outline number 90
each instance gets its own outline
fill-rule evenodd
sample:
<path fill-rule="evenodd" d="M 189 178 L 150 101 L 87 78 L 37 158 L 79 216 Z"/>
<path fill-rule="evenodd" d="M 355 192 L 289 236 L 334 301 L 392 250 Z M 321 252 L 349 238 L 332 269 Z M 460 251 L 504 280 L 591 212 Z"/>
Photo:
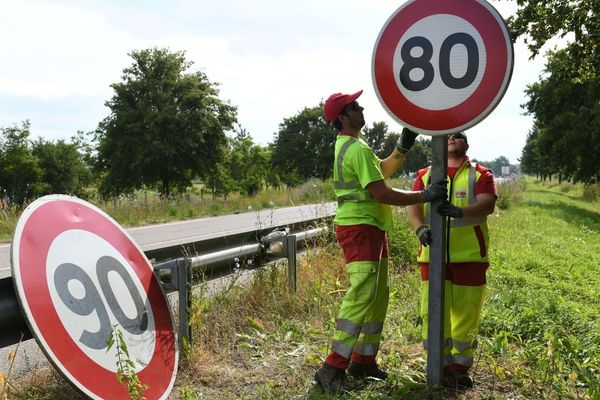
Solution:
<path fill-rule="evenodd" d="M 95 311 L 98 318 L 100 327 L 94 332 L 85 329 L 78 340 L 90 348 L 98 350 L 103 349 L 107 346 L 107 341 L 111 332 L 111 323 L 100 294 L 89 275 L 80 267 L 71 263 L 63 263 L 56 270 L 54 276 L 54 283 L 58 294 L 62 301 L 70 310 L 79 315 L 86 316 Z M 125 268 L 118 260 L 109 256 L 103 256 L 96 262 L 96 272 L 102 293 L 112 313 L 122 327 L 131 334 L 138 335 L 146 331 L 148 324 L 148 318 L 145 306 L 135 284 Z M 108 280 L 108 274 L 112 271 L 116 272 L 121 278 L 125 284 L 136 308 L 136 314 L 135 318 L 129 318 L 123 311 Z M 78 281 L 84 287 L 85 295 L 81 298 L 74 297 L 68 286 L 71 280 Z"/>

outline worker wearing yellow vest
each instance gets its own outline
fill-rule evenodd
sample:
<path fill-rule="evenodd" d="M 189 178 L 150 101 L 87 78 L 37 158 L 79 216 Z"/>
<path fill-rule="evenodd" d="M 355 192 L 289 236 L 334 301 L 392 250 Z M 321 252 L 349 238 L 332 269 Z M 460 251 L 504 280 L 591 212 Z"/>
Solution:
<path fill-rule="evenodd" d="M 488 266 L 489 235 L 486 220 L 487 215 L 493 213 L 497 196 L 494 179 L 490 170 L 478 164 L 471 163 L 466 154 L 468 147 L 467 136 L 463 133 L 457 133 L 448 137 L 448 157 L 449 201 L 443 203 L 437 210 L 441 215 L 450 217 L 445 271 L 444 368 L 444 385 L 461 390 L 470 388 L 474 385 L 468 372 L 472 365 L 486 282 L 486 273 Z M 431 243 L 431 232 L 429 226 L 430 206 L 408 206 L 408 218 L 415 231 L 420 243 L 417 260 L 420 267 L 422 283 L 421 290 L 421 314 L 423 321 L 423 336 L 425 348 L 427 347 L 429 249 L 427 246 Z M 430 176 L 430 167 L 419 171 L 412 190 L 418 190 L 426 186 Z"/>
<path fill-rule="evenodd" d="M 379 159 L 359 135 L 365 123 L 363 109 L 356 100 L 363 92 L 359 91 L 352 94 L 334 93 L 324 103 L 324 118 L 335 126 L 339 133 L 336 140 L 333 179 L 338 205 L 335 219 L 337 239 L 342 249 L 350 284 L 339 310 L 331 351 L 315 375 L 315 379 L 321 390 L 331 393 L 337 393 L 345 388 L 346 368 L 349 375 L 359 379 L 373 378 L 386 380 L 387 374 L 378 367 L 376 360 L 389 298 L 386 231 L 392 228 L 391 205 L 404 206 L 411 204 L 418 204 L 447 196 L 446 179 L 417 191 L 405 191 L 389 188 L 383 180 L 393 175 L 405 160 L 406 154 L 414 143 L 417 134 L 405 128 L 392 154 L 383 160 Z"/>

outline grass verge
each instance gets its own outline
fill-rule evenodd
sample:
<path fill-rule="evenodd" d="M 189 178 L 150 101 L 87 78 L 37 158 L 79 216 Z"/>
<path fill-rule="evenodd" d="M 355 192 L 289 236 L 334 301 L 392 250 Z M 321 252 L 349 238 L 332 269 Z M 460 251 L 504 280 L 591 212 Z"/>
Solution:
<path fill-rule="evenodd" d="M 473 372 L 476 388 L 463 393 L 426 387 L 426 364 L 420 340 L 419 297 L 419 277 L 412 261 L 417 242 L 407 224 L 402 210 L 396 210 L 396 228 L 390 235 L 391 268 L 390 273 L 391 299 L 379 361 L 390 374 L 387 382 L 376 382 L 366 386 L 353 382 L 353 391 L 340 397 L 351 399 L 600 399 L 600 244 L 596 241 L 600 230 L 600 211 L 595 203 L 585 200 L 581 188 L 542 184 L 530 180 L 520 184 L 522 188 L 505 208 L 499 208 L 489 219 L 491 235 L 491 267 L 488 274 L 488 293 L 484 306 L 479 347 Z M 247 287 L 234 285 L 210 297 L 200 294 L 195 298 L 191 316 L 195 330 L 194 345 L 183 357 L 172 399 L 260 400 L 275 399 L 331 399 L 335 397 L 321 394 L 313 386 L 311 377 L 327 353 L 339 304 L 347 284 L 341 254 L 336 244 L 328 241 L 319 244 L 319 251 L 311 251 L 299 262 L 296 294 L 287 290 L 287 273 L 284 268 L 273 266 L 259 270 Z M 26 390 L 23 398 L 53 398 L 49 397 L 28 397 Z"/>

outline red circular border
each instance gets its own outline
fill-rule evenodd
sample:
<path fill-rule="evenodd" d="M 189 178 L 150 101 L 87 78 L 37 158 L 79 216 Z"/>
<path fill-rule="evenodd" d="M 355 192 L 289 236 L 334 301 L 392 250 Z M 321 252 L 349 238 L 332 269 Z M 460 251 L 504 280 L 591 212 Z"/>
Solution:
<path fill-rule="evenodd" d="M 480 117 L 494 101 L 500 91 L 507 89 L 508 81 L 502 88 L 508 68 L 512 69 L 512 56 L 509 64 L 509 49 L 512 50 L 512 44 L 501 28 L 501 22 L 496 19 L 495 15 L 478 1 L 472 0 L 433 1 L 429 0 L 417 0 L 412 3 L 401 7 L 385 24 L 376 42 L 373 57 L 373 79 L 377 95 L 392 116 L 407 125 L 429 131 L 445 131 L 449 133 L 454 129 L 466 125 Z M 412 25 L 422 19 L 437 14 L 450 14 L 463 18 L 473 25 L 483 39 L 488 56 L 482 81 L 470 97 L 460 104 L 446 110 L 429 110 L 411 103 L 402 93 L 397 86 L 393 69 L 394 54 L 399 40 Z M 503 62 L 491 63 L 489 55 L 492 53 L 488 49 L 494 49 L 494 54 Z M 502 98 L 498 96 L 497 103 Z"/>
<path fill-rule="evenodd" d="M 159 399 L 169 390 L 176 367 L 176 341 L 171 316 L 163 293 L 145 257 L 122 229 L 105 216 L 81 203 L 61 199 L 44 203 L 34 210 L 24 223 L 19 240 L 18 259 L 18 268 L 24 294 L 31 313 L 28 317 L 30 324 L 35 327 L 38 335 L 42 335 L 51 352 L 74 379 L 88 390 L 102 398 L 128 398 L 127 389 L 117 381 L 115 373 L 100 366 L 80 350 L 66 330 L 54 308 L 47 284 L 46 261 L 49 248 L 55 238 L 64 231 L 74 229 L 86 230 L 99 236 L 112 245 L 130 264 L 147 293 L 154 317 L 156 338 L 154 352 L 150 361 L 138 374 L 140 381 L 149 386 L 143 395 L 149 399 Z M 165 367 L 169 370 L 168 374 L 164 373 Z"/>

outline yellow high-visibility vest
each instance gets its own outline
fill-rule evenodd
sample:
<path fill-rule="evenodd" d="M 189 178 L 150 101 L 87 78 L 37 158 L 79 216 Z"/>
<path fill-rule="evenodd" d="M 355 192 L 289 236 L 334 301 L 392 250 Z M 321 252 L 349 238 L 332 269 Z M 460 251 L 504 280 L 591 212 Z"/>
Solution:
<path fill-rule="evenodd" d="M 450 259 L 446 261 L 453 263 L 474 262 L 488 262 L 489 233 L 487 223 L 487 217 L 479 218 L 450 219 L 450 230 L 449 251 Z M 449 190 L 450 202 L 457 207 L 465 207 L 475 202 L 475 186 L 482 174 L 466 159 L 456 173 L 453 179 L 447 178 L 450 183 Z M 429 263 L 429 248 L 420 245 L 417 262 Z M 430 215 L 430 206 L 428 202 L 422 206 L 426 223 L 429 223 Z M 426 186 L 430 175 L 430 168 L 422 177 L 424 186 Z"/>
<path fill-rule="evenodd" d="M 393 224 L 391 206 L 382 204 L 374 200 L 367 189 L 361 186 L 361 181 L 368 182 L 384 179 L 380 166 L 381 160 L 376 156 L 363 139 L 344 135 L 338 135 L 335 146 L 335 153 L 333 181 L 335 193 L 338 203 L 335 220 L 335 224 L 343 226 L 363 224 L 373 225 L 384 231 L 389 231 Z"/>

